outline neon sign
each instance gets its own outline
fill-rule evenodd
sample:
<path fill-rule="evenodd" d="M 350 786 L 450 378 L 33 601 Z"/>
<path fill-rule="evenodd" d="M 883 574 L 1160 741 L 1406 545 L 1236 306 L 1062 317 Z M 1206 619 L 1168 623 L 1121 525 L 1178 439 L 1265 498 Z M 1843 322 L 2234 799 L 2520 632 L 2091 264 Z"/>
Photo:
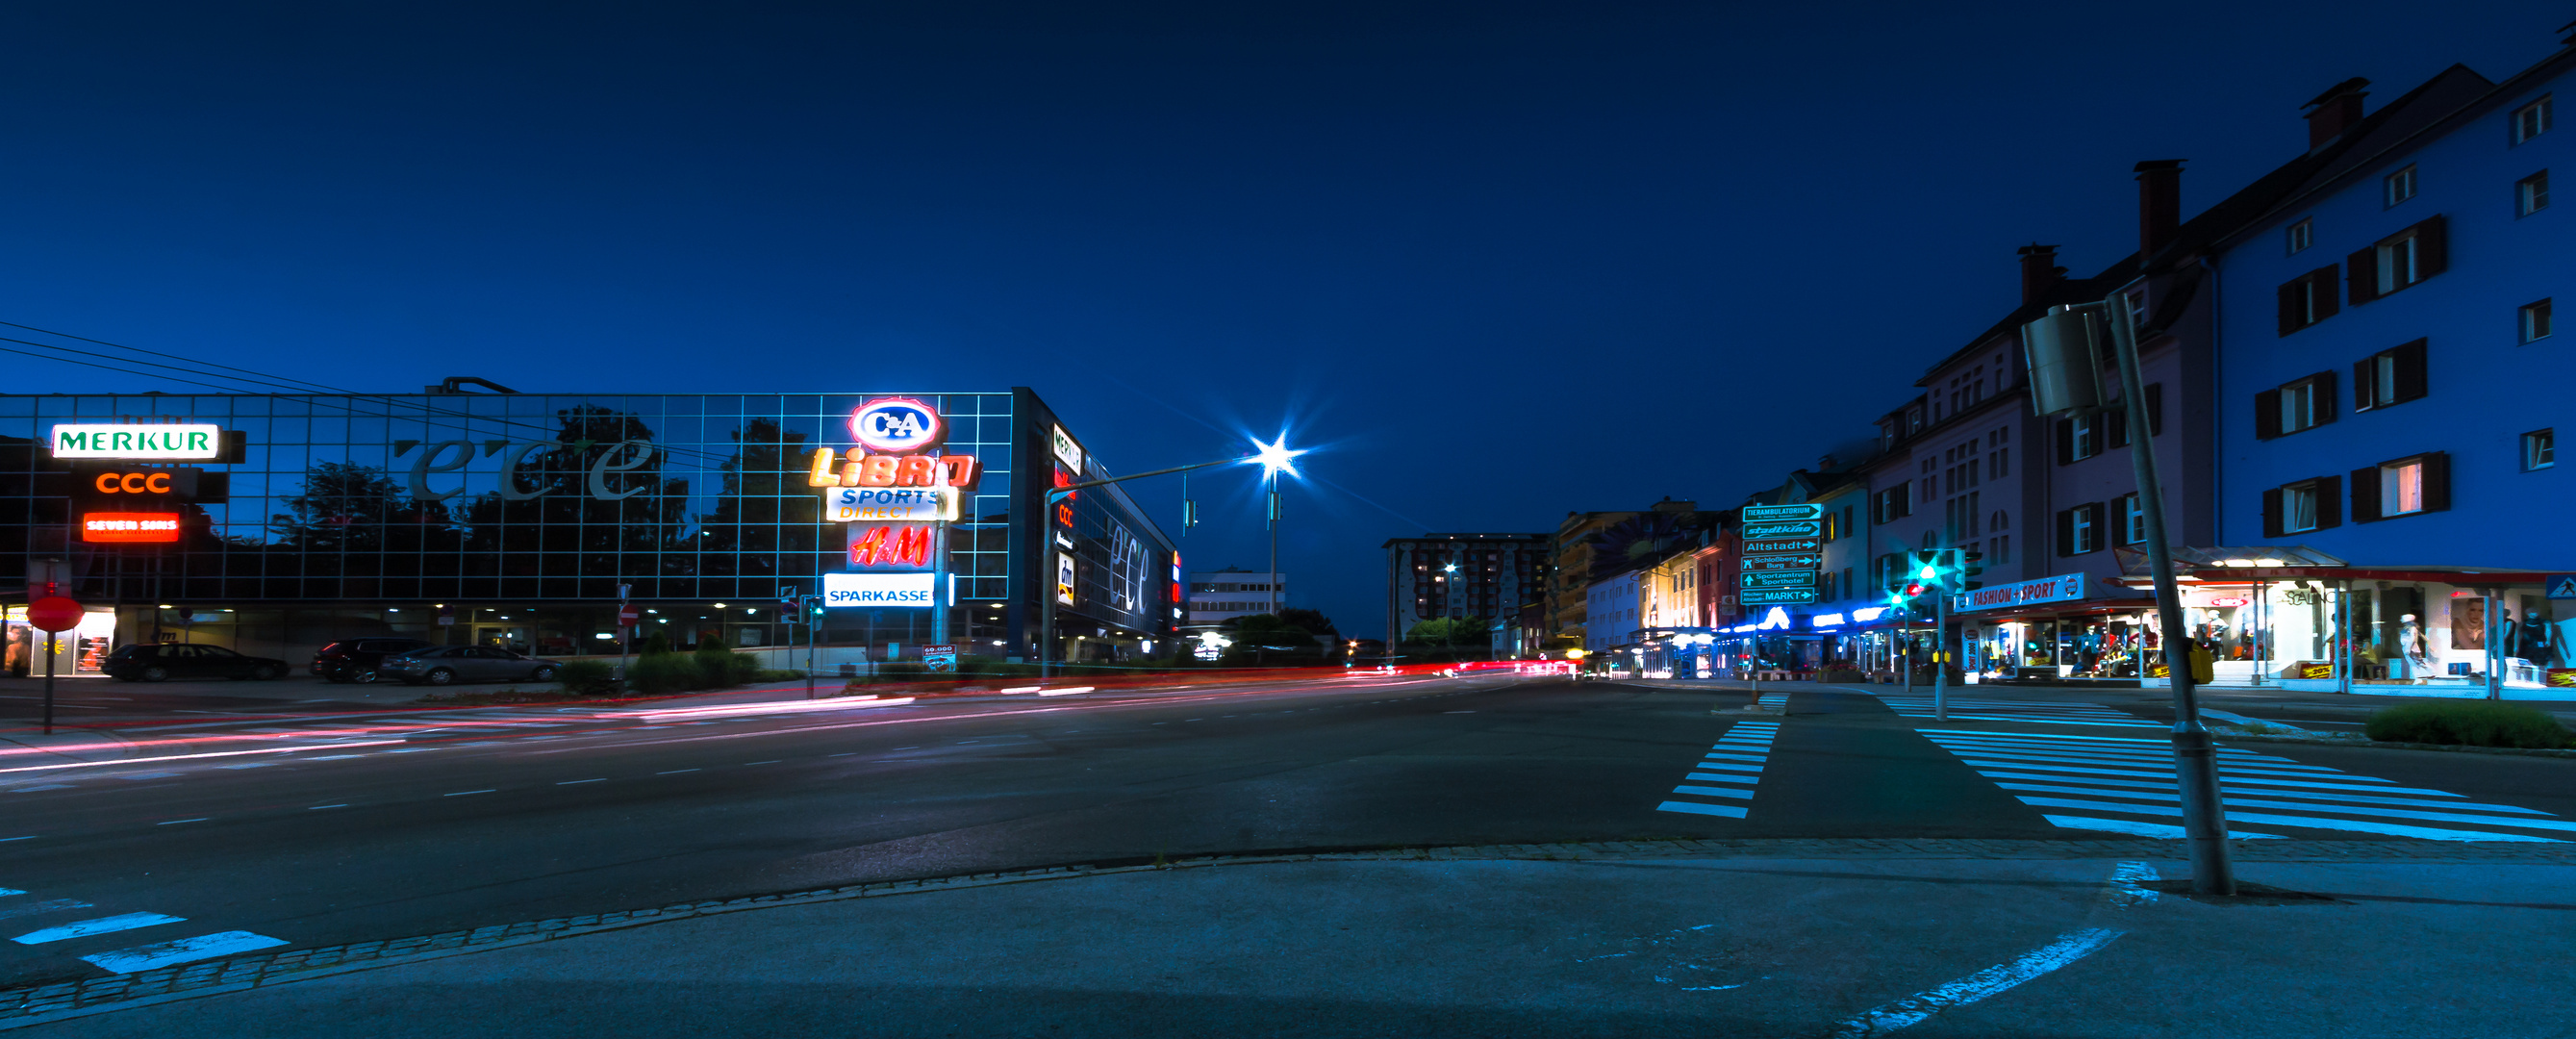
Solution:
<path fill-rule="evenodd" d="M 822 575 L 824 607 L 892 607 L 911 608 L 928 607 L 935 604 L 935 575 L 925 572 L 908 574 L 862 573 L 826 573 Z"/>
<path fill-rule="evenodd" d="M 871 455 L 862 448 L 851 448 L 845 454 L 830 448 L 816 448 L 809 463 L 808 484 L 815 487 L 947 487 L 970 490 L 979 475 L 979 465 L 973 455 L 915 456 Z M 835 472 L 834 463 L 843 458 L 847 459 Z"/>
<path fill-rule="evenodd" d="M 830 522 L 880 521 L 887 522 L 947 521 L 957 519 L 959 495 L 952 488 L 896 488 L 840 487 L 825 493 Z"/>
<path fill-rule="evenodd" d="M 1789 629 L 1792 625 L 1792 621 L 1784 608 L 1777 606 L 1773 606 L 1756 626 L 1756 630 Z"/>
<path fill-rule="evenodd" d="M 52 456 L 62 458 L 178 459 L 212 460 L 220 456 L 221 427 L 211 424 L 63 424 L 52 426 Z"/>
<path fill-rule="evenodd" d="M 855 439 L 863 445 L 881 452 L 899 454 L 934 446 L 942 440 L 943 425 L 935 409 L 920 401 L 909 398 L 893 397 L 869 400 L 851 414 L 849 425 Z"/>
<path fill-rule="evenodd" d="M 854 566 L 902 566 L 925 567 L 930 565 L 932 539 L 930 527 L 920 524 L 881 524 L 867 527 L 852 526 L 848 552 L 849 563 Z"/>
<path fill-rule="evenodd" d="M 82 541 L 92 543 L 171 543 L 180 540 L 180 515 L 175 513 L 90 512 L 82 515 Z"/>

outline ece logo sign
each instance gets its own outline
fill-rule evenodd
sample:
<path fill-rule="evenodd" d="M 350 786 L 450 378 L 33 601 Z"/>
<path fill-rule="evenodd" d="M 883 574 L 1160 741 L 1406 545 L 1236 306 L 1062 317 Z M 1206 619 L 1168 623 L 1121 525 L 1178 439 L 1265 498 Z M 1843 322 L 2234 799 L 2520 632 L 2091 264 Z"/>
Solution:
<path fill-rule="evenodd" d="M 866 403 L 852 413 L 849 424 L 854 437 L 860 444 L 879 452 L 897 454 L 934 446 L 941 441 L 942 425 L 934 409 L 920 401 L 907 398 L 880 398 Z"/>

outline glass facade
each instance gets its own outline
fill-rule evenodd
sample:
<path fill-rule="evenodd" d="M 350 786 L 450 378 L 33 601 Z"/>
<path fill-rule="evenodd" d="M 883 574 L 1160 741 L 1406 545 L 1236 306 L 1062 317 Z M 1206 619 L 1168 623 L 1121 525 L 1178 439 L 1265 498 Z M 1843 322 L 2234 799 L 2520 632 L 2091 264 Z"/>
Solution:
<path fill-rule="evenodd" d="M 899 624 L 912 641 L 969 641 L 977 654 L 1020 657 L 1032 651 L 1036 628 L 1037 531 L 1059 429 L 1052 413 L 1026 388 L 981 393 L 550 395 L 545 394 L 0 396 L 0 553 L 69 560 L 85 601 L 177 611 L 183 624 L 237 612 L 336 611 L 344 617 L 288 625 L 386 630 L 550 618 L 495 637 L 444 632 L 449 641 L 499 641 L 549 653 L 594 650 L 604 619 L 576 608 L 612 613 L 621 584 L 663 624 L 728 604 L 715 627 L 738 645 L 778 645 L 800 635 L 775 623 L 781 589 L 817 592 L 821 574 L 852 569 L 844 525 L 827 520 L 821 489 L 808 482 L 815 452 L 856 447 L 849 420 L 865 401 L 903 395 L 935 408 L 945 429 L 938 453 L 975 455 L 980 471 L 945 530 L 943 610 L 829 610 L 820 637 L 876 640 Z M 1079 590 L 1061 617 L 1097 638 L 1153 639 L 1170 632 L 1172 544 L 1120 493 L 1080 493 L 1047 538 L 1078 561 Z M 174 543 L 88 544 L 77 527 L 93 469 L 180 466 L 203 470 L 196 493 L 166 506 L 181 515 Z M 50 430 L 63 423 L 208 423 L 240 436 L 242 448 L 222 461 L 108 462 L 55 459 Z M 946 632 L 925 627 L 934 612 L 960 616 Z M 1081 480 L 1107 475 L 1090 459 Z"/>

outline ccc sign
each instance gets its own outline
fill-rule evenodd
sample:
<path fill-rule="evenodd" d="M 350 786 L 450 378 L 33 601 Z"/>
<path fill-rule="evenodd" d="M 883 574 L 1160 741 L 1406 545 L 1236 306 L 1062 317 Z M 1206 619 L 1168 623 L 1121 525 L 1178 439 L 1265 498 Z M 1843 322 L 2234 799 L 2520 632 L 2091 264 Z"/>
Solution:
<path fill-rule="evenodd" d="M 172 473 L 168 471 L 150 471 L 146 472 L 101 472 L 93 482 L 94 489 L 101 494 L 166 495 L 173 492 Z"/>
<path fill-rule="evenodd" d="M 126 508 L 160 508 L 176 502 L 220 500 L 226 497 L 222 482 L 209 487 L 210 481 L 202 469 L 191 467 L 151 467 L 111 465 L 96 467 L 82 467 L 69 474 L 69 493 L 89 508 L 111 511 Z M 221 481 L 224 474 L 215 474 L 214 481 Z"/>

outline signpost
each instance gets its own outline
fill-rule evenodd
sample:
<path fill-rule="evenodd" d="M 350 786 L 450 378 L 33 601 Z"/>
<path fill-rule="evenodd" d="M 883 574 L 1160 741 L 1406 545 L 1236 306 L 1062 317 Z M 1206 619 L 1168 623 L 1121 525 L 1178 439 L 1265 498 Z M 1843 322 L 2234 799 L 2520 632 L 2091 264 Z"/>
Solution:
<path fill-rule="evenodd" d="M 1744 541 L 1742 551 L 1747 553 L 1802 552 L 1813 553 L 1821 550 L 1821 540 L 1814 538 L 1790 538 L 1786 539 L 1765 539 Z"/>
<path fill-rule="evenodd" d="M 1740 577 L 1741 586 L 1750 589 L 1806 587 L 1815 587 L 1818 583 L 1819 571 L 1811 569 L 1743 573 Z"/>
<path fill-rule="evenodd" d="M 955 644 L 925 644 L 921 648 L 922 659 L 928 671 L 935 672 L 955 672 L 957 668 L 957 650 Z"/>
<path fill-rule="evenodd" d="M 1790 554 L 1745 556 L 1741 558 L 1741 570 L 1748 572 L 1782 570 L 1812 570 L 1821 568 L 1822 560 L 1819 554 Z"/>
<path fill-rule="evenodd" d="M 1748 589 L 1740 593 L 1739 602 L 1747 606 L 1756 605 L 1812 604 L 1820 601 L 1820 590 L 1813 588 L 1763 588 L 1759 589 Z"/>
<path fill-rule="evenodd" d="M 1824 516 L 1824 507 L 1820 504 L 1794 504 L 1796 505 L 1745 506 L 1740 509 L 1740 521 L 1748 524 L 1763 521 L 1819 520 Z"/>
<path fill-rule="evenodd" d="M 25 611 L 29 625 L 47 633 L 43 717 L 43 734 L 52 735 L 55 702 L 56 656 L 58 652 L 58 633 L 76 627 L 82 619 L 83 611 L 80 603 L 65 596 L 51 595 L 33 600 Z"/>
<path fill-rule="evenodd" d="M 1742 525 L 1742 536 L 1748 539 L 1822 538 L 1822 520 L 1801 520 L 1797 521 L 1781 521 L 1747 522 Z"/>

